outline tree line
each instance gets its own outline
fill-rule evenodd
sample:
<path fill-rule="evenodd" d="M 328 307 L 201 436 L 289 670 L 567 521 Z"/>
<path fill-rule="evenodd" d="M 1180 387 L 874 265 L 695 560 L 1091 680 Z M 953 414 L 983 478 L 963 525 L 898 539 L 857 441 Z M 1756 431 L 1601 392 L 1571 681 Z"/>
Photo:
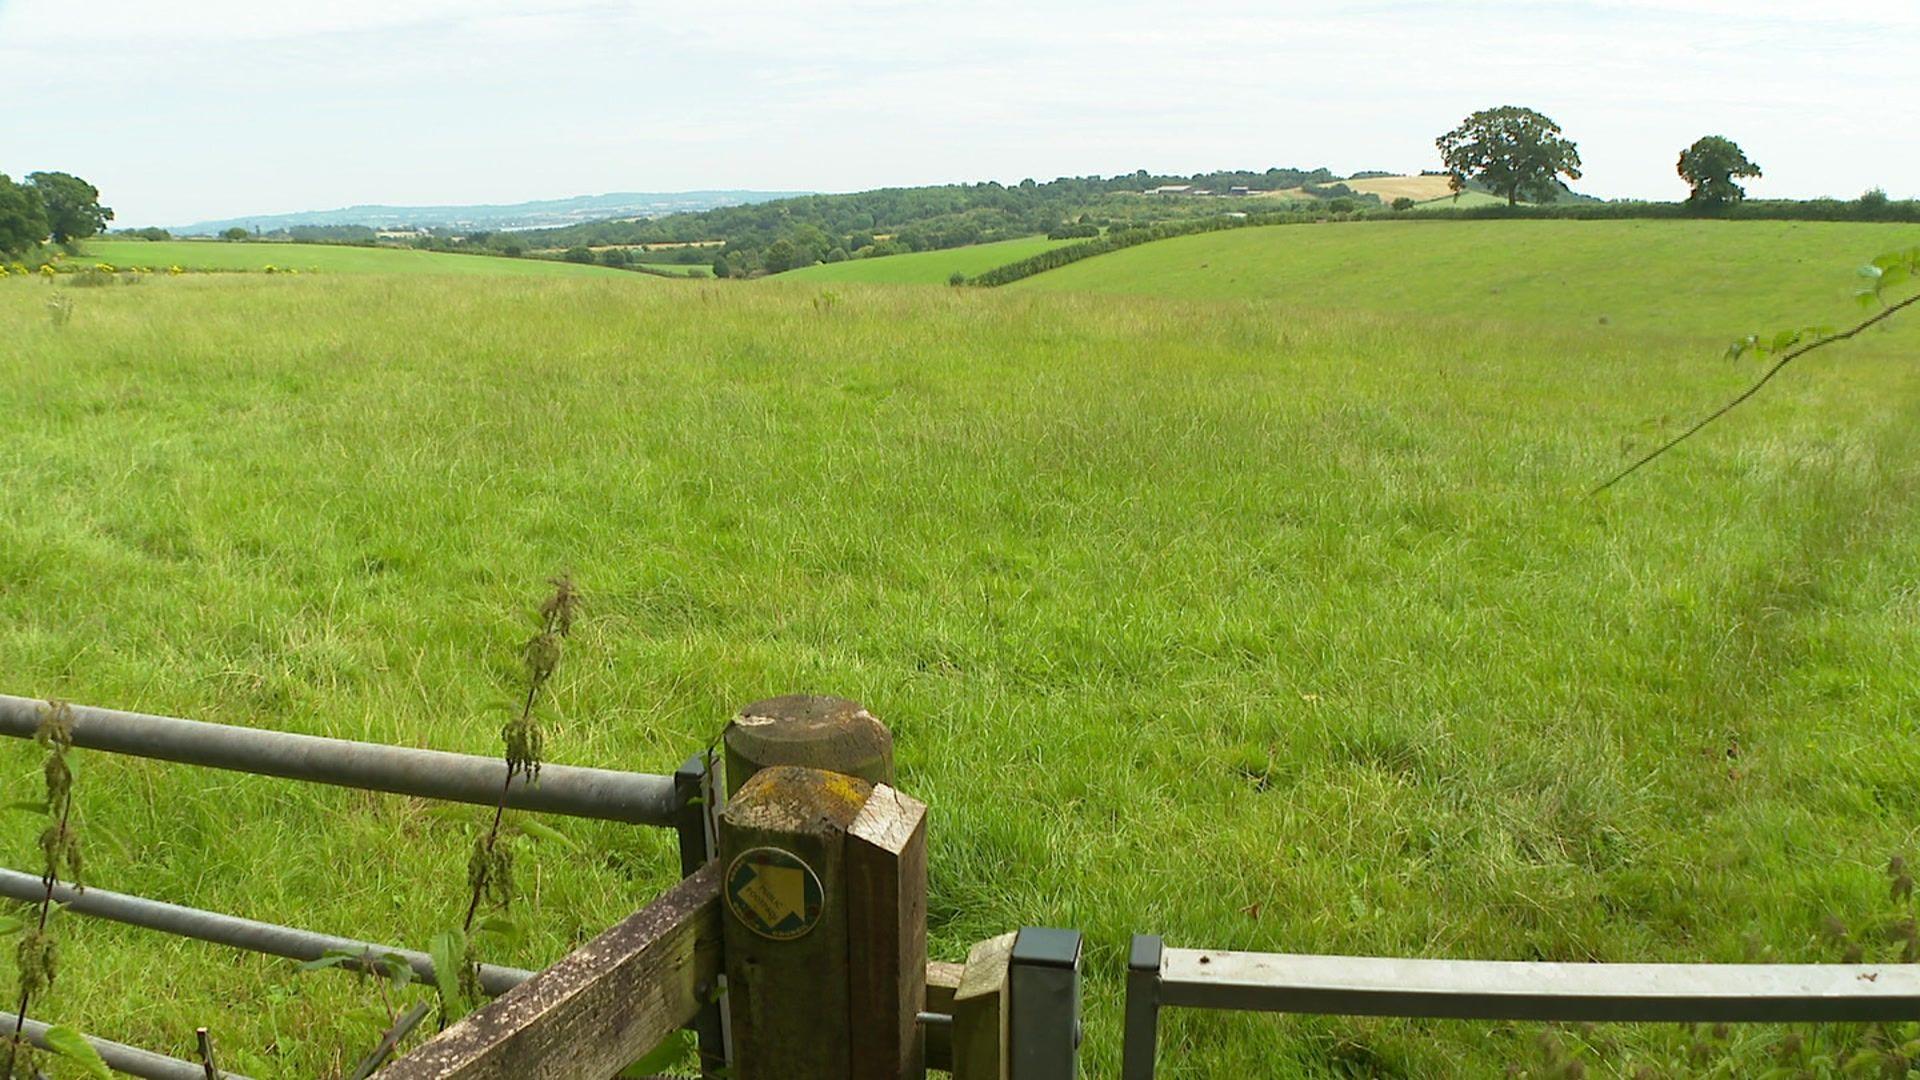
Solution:
<path fill-rule="evenodd" d="M 1565 189 L 1560 178 L 1580 179 L 1581 161 L 1577 147 L 1554 121 L 1533 109 L 1505 106 L 1475 112 L 1435 142 L 1456 193 L 1473 183 L 1507 199 L 1508 207 L 1518 212 L 1520 200 L 1551 205 Z M 1548 212 L 1539 216 L 1589 217 L 1656 217 L 1708 213 L 1747 217 L 1786 217 L 1808 220 L 1920 220 L 1920 204 L 1892 200 L 1877 188 L 1850 202 L 1830 199 L 1798 201 L 1770 200 L 1749 214 L 1735 209 L 1747 199 L 1739 180 L 1762 177 L 1762 171 L 1733 140 L 1721 135 L 1705 135 L 1680 151 L 1675 170 L 1691 189 L 1685 203 L 1590 203 L 1570 212 Z M 1477 216 L 1490 216 L 1494 212 L 1482 209 Z"/>
<path fill-rule="evenodd" d="M 1137 193 L 1157 186 L 1185 184 L 1223 192 L 1236 187 L 1271 191 L 1336 181 L 1329 169 L 1268 168 L 1172 176 L 1140 171 L 1112 176 L 1065 177 L 1046 182 L 960 184 L 910 188 L 887 188 L 851 194 L 805 196 L 630 222 L 606 221 L 512 234 L 511 242 L 529 248 L 568 249 L 723 240 L 725 244 L 702 255 L 720 277 L 770 273 L 821 262 L 955 247 L 1045 233 L 1066 225 L 1109 226 L 1193 218 L 1194 209 L 1180 200 L 1142 200 Z M 510 242 L 496 236 L 486 241 L 490 246 Z"/>
<path fill-rule="evenodd" d="M 113 217 L 113 211 L 101 204 L 98 188 L 78 177 L 64 172 L 33 172 L 21 183 L 0 172 L 0 256 L 24 258 L 47 243 L 69 246 L 99 233 Z"/>

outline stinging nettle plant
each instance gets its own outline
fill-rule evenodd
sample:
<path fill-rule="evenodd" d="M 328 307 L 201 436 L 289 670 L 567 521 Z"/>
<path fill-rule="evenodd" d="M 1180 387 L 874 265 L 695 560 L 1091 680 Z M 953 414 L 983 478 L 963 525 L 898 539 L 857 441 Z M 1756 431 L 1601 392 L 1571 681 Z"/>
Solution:
<path fill-rule="evenodd" d="M 506 821 L 506 801 L 516 777 L 537 784 L 545 749 L 545 734 L 538 708 L 541 694 L 560 665 L 563 641 L 570 635 L 581 597 L 569 576 L 562 575 L 549 580 L 553 590 L 539 609 L 540 628 L 522 647 L 526 686 L 516 711 L 503 725 L 501 735 L 507 769 L 488 829 L 477 835 L 468 862 L 469 903 L 461 927 L 436 934 L 432 946 L 443 1026 L 459 1019 L 481 999 L 476 943 L 483 934 L 509 943 L 519 940 L 523 928 L 509 916 L 514 898 L 514 834 L 551 840 L 570 846 L 564 835 L 534 820 Z"/>
<path fill-rule="evenodd" d="M 537 783 L 545 748 L 545 734 L 538 708 L 541 694 L 559 666 L 563 640 L 571 633 L 581 597 L 569 577 L 562 575 L 549 580 L 553 590 L 539 608 L 539 629 L 520 649 L 527 686 L 501 730 L 506 772 L 488 829 L 476 834 L 467 865 L 469 901 L 461 926 L 436 933 L 429 946 L 442 1029 L 475 1008 L 483 996 L 477 951 L 481 939 L 492 939 L 509 946 L 520 940 L 524 928 L 508 915 L 514 898 L 514 842 L 517 837 L 546 840 L 571 848 L 573 843 L 559 831 L 531 819 L 507 820 L 505 803 L 516 779 Z M 343 966 L 375 977 L 382 993 L 375 1026 L 381 1029 L 378 1044 L 348 1076 L 352 1080 L 370 1076 L 384 1064 L 430 1010 L 424 1001 L 403 1010 L 396 995 L 413 981 L 414 973 L 406 959 L 398 954 L 339 949 L 301 966 L 304 971 Z"/>
<path fill-rule="evenodd" d="M 34 739 L 45 751 L 41 770 L 44 787 L 44 801 L 14 803 L 11 808 L 43 814 L 47 821 L 37 840 L 42 856 L 42 891 L 32 923 L 10 916 L 0 921 L 0 931 L 20 934 L 15 950 L 19 989 L 15 1024 L 7 1045 L 3 1075 L 6 1079 L 39 1077 L 38 1051 L 26 1042 L 24 1030 L 31 1004 L 53 986 L 59 967 L 59 947 L 49 928 L 60 907 L 55 902 L 56 888 L 63 879 L 79 891 L 83 860 L 73 809 L 74 767 L 68 757 L 73 745 L 73 712 L 67 703 L 51 700 L 44 708 Z M 96 1051 L 78 1031 L 65 1025 L 53 1025 L 43 1037 L 49 1051 L 79 1067 L 86 1075 L 106 1080 L 110 1073 Z"/>

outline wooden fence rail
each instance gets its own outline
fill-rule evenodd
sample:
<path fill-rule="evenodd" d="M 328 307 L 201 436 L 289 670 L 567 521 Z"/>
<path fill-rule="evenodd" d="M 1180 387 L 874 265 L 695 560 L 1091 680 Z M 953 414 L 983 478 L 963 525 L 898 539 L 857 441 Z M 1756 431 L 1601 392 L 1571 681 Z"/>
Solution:
<path fill-rule="evenodd" d="M 449 1028 L 379 1074 L 386 1080 L 567 1080 L 610 1077 L 691 1022 L 713 995 L 721 968 L 719 865 L 710 863 L 646 907 Z"/>

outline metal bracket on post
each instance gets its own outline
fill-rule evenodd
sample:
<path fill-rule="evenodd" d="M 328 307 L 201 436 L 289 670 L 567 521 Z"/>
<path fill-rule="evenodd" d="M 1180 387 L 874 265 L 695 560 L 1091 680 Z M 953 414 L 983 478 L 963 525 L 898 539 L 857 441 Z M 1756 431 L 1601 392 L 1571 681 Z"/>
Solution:
<path fill-rule="evenodd" d="M 1009 998 L 1009 1080 L 1073 1080 L 1078 1076 L 1077 1062 L 1082 1030 L 1080 972 L 1083 939 L 1079 931 L 1044 928 L 1022 928 L 1014 939 L 1008 970 Z"/>
<path fill-rule="evenodd" d="M 692 876 L 712 859 L 717 848 L 714 799 L 721 788 L 717 774 L 718 756 L 704 752 L 688 759 L 674 774 L 675 820 L 683 878 Z M 723 1076 L 732 1059 L 727 1017 L 720 1003 L 725 976 L 716 976 L 716 986 L 706 989 L 711 999 L 688 1028 L 696 1033 L 701 1076 L 708 1077 Z"/>
<path fill-rule="evenodd" d="M 1163 939 L 1156 935 L 1134 935 L 1131 942 L 1126 988 L 1122 1080 L 1152 1080 L 1155 1072 L 1160 985 L 1164 954 Z"/>

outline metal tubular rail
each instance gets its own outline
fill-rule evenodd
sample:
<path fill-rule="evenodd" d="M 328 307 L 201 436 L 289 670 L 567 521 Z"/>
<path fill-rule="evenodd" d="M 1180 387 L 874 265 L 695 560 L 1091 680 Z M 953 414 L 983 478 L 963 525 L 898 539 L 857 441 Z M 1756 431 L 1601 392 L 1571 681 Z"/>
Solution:
<path fill-rule="evenodd" d="M 53 898 L 70 912 L 237 948 L 307 962 L 338 950 L 404 956 L 419 980 L 431 986 L 434 980 L 434 962 L 426 953 L 307 931 L 89 887 L 81 891 L 65 884 L 56 884 Z M 45 883 L 41 877 L 0 867 L 0 896 L 35 904 L 45 895 Z M 479 973 L 482 990 L 496 997 L 527 979 L 533 973 L 521 969 L 482 964 Z"/>
<path fill-rule="evenodd" d="M 84 1036 L 110 1068 L 117 1072 L 150 1080 L 206 1080 L 208 1073 L 202 1065 L 88 1035 Z M 28 1017 L 23 1024 L 23 1032 L 28 1042 L 37 1047 L 46 1049 L 45 1036 L 50 1025 Z M 10 1034 L 19 1019 L 17 1013 L 0 1011 L 0 1027 Z M 219 1074 L 224 1080 L 249 1080 L 242 1075 L 221 1070 Z"/>
<path fill-rule="evenodd" d="M 1157 936 L 1137 935 L 1131 943 L 1122 1080 L 1151 1080 L 1160 1007 L 1430 1018 L 1619 1022 L 1852 1022 L 1920 1019 L 1920 965 L 1605 964 L 1468 961 L 1275 954 L 1165 948 Z"/>
<path fill-rule="evenodd" d="M 90 749 L 270 776 L 407 795 L 492 806 L 500 797 L 507 770 L 501 758 L 390 746 L 73 705 L 75 746 Z M 673 776 L 545 764 L 535 785 L 517 776 L 505 800 L 510 808 L 662 827 L 676 827 L 679 807 Z M 0 735 L 31 739 L 40 724 L 46 702 L 0 694 Z"/>

